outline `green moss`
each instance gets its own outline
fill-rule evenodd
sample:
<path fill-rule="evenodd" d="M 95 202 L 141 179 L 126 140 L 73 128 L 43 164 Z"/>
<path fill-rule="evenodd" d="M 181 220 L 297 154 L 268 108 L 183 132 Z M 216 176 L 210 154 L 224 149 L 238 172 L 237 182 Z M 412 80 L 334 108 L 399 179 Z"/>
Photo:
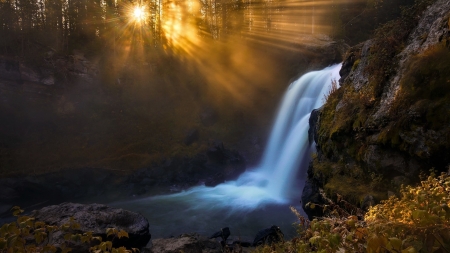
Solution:
<path fill-rule="evenodd" d="M 411 31 L 417 24 L 421 13 L 426 9 L 433 0 L 419 0 L 411 7 L 404 9 L 401 18 L 391 21 L 376 30 L 372 45 L 370 51 L 369 63 L 365 69 L 369 76 L 369 86 L 373 87 L 374 95 L 377 97 L 381 96 L 386 81 L 395 73 L 397 62 L 395 59 L 404 47 L 407 38 Z"/>
<path fill-rule="evenodd" d="M 326 181 L 334 175 L 337 170 L 337 164 L 331 162 L 325 161 L 319 161 L 317 157 L 313 157 L 313 170 L 314 178 L 318 179 L 320 181 Z"/>
<path fill-rule="evenodd" d="M 381 132 L 378 138 L 379 143 L 388 144 L 394 147 L 398 147 L 404 151 L 408 151 L 410 145 L 403 142 L 399 135 L 403 132 L 415 131 L 415 126 L 420 126 L 425 130 L 430 129 L 447 133 L 450 131 L 449 127 L 450 117 L 450 61 L 450 51 L 443 42 L 416 56 L 412 57 L 407 64 L 407 70 L 400 81 L 400 87 L 393 105 L 390 110 L 390 116 L 393 122 L 386 127 Z M 430 146 L 434 146 L 434 142 L 444 143 L 439 140 L 431 141 Z"/>
<path fill-rule="evenodd" d="M 387 196 L 385 191 L 380 189 L 375 190 L 372 184 L 365 180 L 360 179 L 356 179 L 352 177 L 344 175 L 335 175 L 325 184 L 324 189 L 328 196 L 333 196 L 336 194 L 342 195 L 344 199 L 352 203 L 357 205 L 361 203 L 365 196 L 370 195 L 374 196 L 377 199 L 385 199 Z"/>
<path fill-rule="evenodd" d="M 352 71 L 354 71 L 358 66 L 360 62 L 360 59 L 357 59 L 352 66 Z"/>

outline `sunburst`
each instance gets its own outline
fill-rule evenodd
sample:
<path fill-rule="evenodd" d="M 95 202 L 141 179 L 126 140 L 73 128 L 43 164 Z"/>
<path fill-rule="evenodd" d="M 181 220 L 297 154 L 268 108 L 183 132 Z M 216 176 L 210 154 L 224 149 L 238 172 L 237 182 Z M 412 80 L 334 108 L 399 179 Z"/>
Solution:
<path fill-rule="evenodd" d="M 145 8 L 145 6 L 135 6 L 132 11 L 132 18 L 137 22 L 141 22 L 146 19 L 145 18 L 147 14 Z"/>

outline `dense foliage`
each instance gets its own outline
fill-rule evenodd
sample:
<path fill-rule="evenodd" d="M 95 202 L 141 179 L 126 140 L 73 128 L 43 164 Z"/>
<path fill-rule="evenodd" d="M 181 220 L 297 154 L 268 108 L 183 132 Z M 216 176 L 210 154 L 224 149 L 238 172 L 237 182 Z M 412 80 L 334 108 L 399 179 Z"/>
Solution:
<path fill-rule="evenodd" d="M 371 253 L 392 252 L 412 253 L 417 252 L 450 252 L 450 175 L 442 174 L 436 178 L 433 174 L 421 182 L 420 186 L 405 186 L 400 193 L 400 199 L 394 196 L 371 208 L 361 221 L 356 215 L 341 216 L 337 210 L 333 210 L 330 217 L 315 219 L 309 222 L 294 210 L 299 220 L 297 224 L 299 235 L 295 238 L 286 242 L 257 248 L 256 252 L 268 253 L 273 252 L 367 252 Z"/>
<path fill-rule="evenodd" d="M 99 253 L 129 253 L 140 252 L 135 248 L 129 250 L 124 247 L 117 248 L 113 247 L 113 242 L 115 238 L 120 238 L 124 237 L 128 238 L 128 232 L 114 228 L 107 228 L 106 233 L 109 240 L 103 241 L 103 237 L 95 235 L 91 232 L 79 233 L 80 225 L 72 217 L 68 223 L 59 226 L 49 225 L 40 221 L 36 221 L 33 217 L 20 215 L 24 211 L 16 206 L 12 208 L 13 215 L 18 219 L 14 222 L 4 224 L 0 229 L 0 253 L 33 253 L 37 252 L 46 253 L 53 253 L 57 252 L 66 253 L 72 251 L 71 247 L 74 242 L 79 242 L 93 245 L 88 252 Z M 50 240 L 53 234 L 62 234 L 64 239 L 63 243 L 56 243 Z"/>

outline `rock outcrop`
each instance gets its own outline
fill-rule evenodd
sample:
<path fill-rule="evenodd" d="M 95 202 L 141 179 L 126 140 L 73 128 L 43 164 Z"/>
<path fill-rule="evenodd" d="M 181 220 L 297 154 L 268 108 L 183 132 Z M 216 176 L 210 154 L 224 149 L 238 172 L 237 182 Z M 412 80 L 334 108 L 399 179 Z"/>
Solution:
<path fill-rule="evenodd" d="M 48 206 L 35 211 L 30 215 L 38 221 L 51 225 L 61 226 L 65 224 L 70 224 L 70 218 L 73 217 L 75 222 L 81 226 L 73 232 L 82 234 L 88 232 L 92 232 L 94 236 L 101 236 L 104 241 L 111 240 L 111 236 L 108 240 L 106 233 L 106 228 L 115 228 L 119 230 L 123 230 L 127 232 L 130 237 L 115 238 L 112 242 L 114 247 L 119 247 L 123 246 L 129 248 L 142 248 L 146 246 L 151 237 L 149 230 L 149 224 L 146 218 L 139 214 L 122 209 L 112 208 L 105 205 L 97 204 L 91 204 L 87 205 L 72 203 L 62 203 L 64 204 Z M 64 241 L 64 233 L 59 231 L 52 234 L 49 239 L 49 243 L 56 246 L 60 245 Z M 88 252 L 90 245 L 86 243 L 76 242 L 71 243 L 72 252 L 79 252 L 81 253 Z"/>
<path fill-rule="evenodd" d="M 314 120 L 310 121 L 313 137 L 317 144 L 318 155 L 313 162 L 306 195 L 316 196 L 310 192 L 322 188 L 328 194 L 339 193 L 355 204 L 367 206 L 387 197 L 389 191 L 398 191 L 402 183 L 417 181 L 419 174 L 433 168 L 439 171 L 445 171 L 450 162 L 450 89 L 448 84 L 450 69 L 448 62 L 450 56 L 449 39 L 450 0 L 435 0 L 429 6 L 423 1 L 410 8 L 403 17 L 379 29 L 375 37 L 350 49 L 347 53 L 341 70 L 340 89 L 331 95 Z M 304 197 L 304 204 L 308 203 L 308 197 Z M 370 202 L 365 197 L 370 195 Z"/>
<path fill-rule="evenodd" d="M 210 147 L 190 158 L 186 157 L 178 157 L 168 158 L 159 164 L 132 172 L 127 172 L 98 168 L 83 168 L 62 170 L 45 174 L 20 176 L 0 179 L 0 214 L 9 214 L 9 208 L 14 205 L 27 206 L 39 204 L 40 206 L 67 201 L 93 200 L 108 201 L 144 195 L 151 193 L 164 193 L 177 192 L 188 188 L 192 186 L 204 184 L 208 186 L 214 186 L 228 180 L 236 179 L 239 175 L 245 171 L 246 165 L 244 158 L 236 151 L 226 148 L 221 141 L 211 143 Z"/>
<path fill-rule="evenodd" d="M 98 74 L 99 70 L 97 66 L 89 61 L 80 53 L 76 53 L 66 57 L 56 57 L 50 50 L 46 55 L 42 63 L 38 66 L 33 66 L 29 63 L 25 63 L 14 58 L 0 56 L 0 102 L 9 104 L 12 95 L 29 94 L 24 97 L 30 100 L 40 100 L 48 102 L 53 100 L 49 98 L 59 99 L 69 78 L 73 80 L 80 79 L 85 86 L 89 86 L 93 84 L 95 79 Z"/>
<path fill-rule="evenodd" d="M 156 239 L 152 240 L 152 246 L 144 249 L 143 252 L 160 253 L 176 253 L 180 252 L 191 253 L 218 253 L 222 252 L 222 247 L 220 243 L 212 239 L 209 239 L 206 237 L 195 234 L 191 235 L 185 234 L 175 238 L 165 238 Z"/>

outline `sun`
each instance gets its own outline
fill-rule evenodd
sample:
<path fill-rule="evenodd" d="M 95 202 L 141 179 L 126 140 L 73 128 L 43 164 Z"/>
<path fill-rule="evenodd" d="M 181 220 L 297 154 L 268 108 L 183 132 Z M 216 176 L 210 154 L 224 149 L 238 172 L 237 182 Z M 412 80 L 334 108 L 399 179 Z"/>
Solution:
<path fill-rule="evenodd" d="M 135 6 L 133 10 L 132 15 L 135 21 L 140 22 L 145 19 L 145 15 L 146 15 L 144 6 Z"/>

